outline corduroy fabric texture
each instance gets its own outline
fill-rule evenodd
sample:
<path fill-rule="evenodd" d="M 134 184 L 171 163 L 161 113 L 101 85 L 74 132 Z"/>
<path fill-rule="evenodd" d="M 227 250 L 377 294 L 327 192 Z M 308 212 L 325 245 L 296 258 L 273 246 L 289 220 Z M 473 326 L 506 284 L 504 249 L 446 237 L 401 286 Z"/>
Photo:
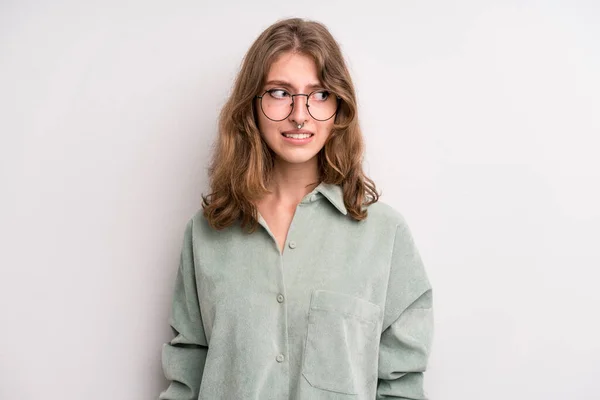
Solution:
<path fill-rule="evenodd" d="M 344 205 L 341 186 L 321 183 L 297 205 L 283 253 L 279 248 L 264 219 L 259 216 L 260 229 L 251 234 L 244 232 L 238 224 L 220 231 L 210 228 L 199 209 L 187 223 L 174 290 L 170 322 L 174 336 L 162 349 L 163 370 L 170 384 L 158 397 L 162 400 L 321 400 L 427 399 L 423 389 L 423 373 L 427 366 L 433 334 L 432 291 L 423 263 L 404 217 L 391 207 L 380 201 L 368 207 L 368 218 L 361 222 L 350 218 Z"/>

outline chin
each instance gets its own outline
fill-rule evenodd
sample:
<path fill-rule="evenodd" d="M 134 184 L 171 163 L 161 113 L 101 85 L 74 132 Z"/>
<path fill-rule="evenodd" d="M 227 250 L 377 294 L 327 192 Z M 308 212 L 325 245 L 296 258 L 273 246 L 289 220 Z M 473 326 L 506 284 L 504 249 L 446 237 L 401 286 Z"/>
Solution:
<path fill-rule="evenodd" d="M 291 164 L 302 164 L 307 163 L 316 159 L 317 154 L 277 154 L 277 159 L 280 161 Z"/>

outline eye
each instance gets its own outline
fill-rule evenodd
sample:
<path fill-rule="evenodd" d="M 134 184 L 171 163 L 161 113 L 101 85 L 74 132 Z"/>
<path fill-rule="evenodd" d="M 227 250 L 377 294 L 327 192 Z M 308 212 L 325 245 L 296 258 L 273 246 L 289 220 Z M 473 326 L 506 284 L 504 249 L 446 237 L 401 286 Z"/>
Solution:
<path fill-rule="evenodd" d="M 276 99 L 284 99 L 288 97 L 289 97 L 289 93 L 286 91 L 282 89 L 272 89 L 268 91 L 268 92 L 270 96 Z"/>
<path fill-rule="evenodd" d="M 330 92 L 325 90 L 320 90 L 322 91 L 317 91 L 312 94 L 312 98 L 317 101 L 325 101 L 329 98 L 330 94 Z"/>

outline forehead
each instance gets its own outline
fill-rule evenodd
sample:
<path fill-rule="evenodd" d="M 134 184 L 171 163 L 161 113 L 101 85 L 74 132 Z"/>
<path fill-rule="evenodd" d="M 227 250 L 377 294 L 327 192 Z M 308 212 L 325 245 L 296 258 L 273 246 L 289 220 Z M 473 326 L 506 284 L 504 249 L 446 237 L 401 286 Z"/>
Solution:
<path fill-rule="evenodd" d="M 266 82 L 273 81 L 280 81 L 287 82 L 296 89 L 301 89 L 307 86 L 315 85 L 320 83 L 316 64 L 312 57 L 306 55 L 301 53 L 296 53 L 286 52 L 275 59 L 271 65 L 267 74 Z"/>

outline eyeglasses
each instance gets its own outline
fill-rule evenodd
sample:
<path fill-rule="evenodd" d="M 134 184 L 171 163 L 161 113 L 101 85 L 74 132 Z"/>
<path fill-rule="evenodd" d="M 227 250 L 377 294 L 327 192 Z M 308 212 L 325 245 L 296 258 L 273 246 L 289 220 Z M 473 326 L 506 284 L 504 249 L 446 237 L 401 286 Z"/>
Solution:
<path fill-rule="evenodd" d="M 282 89 L 271 89 L 266 91 L 261 95 L 255 97 L 259 99 L 261 110 L 268 119 L 275 121 L 281 121 L 289 117 L 293 111 L 294 103 L 294 97 L 299 96 L 307 96 L 306 105 L 307 109 L 312 118 L 319 121 L 326 121 L 333 117 L 337 112 L 339 104 L 341 98 L 326 90 L 316 90 L 308 94 L 291 94 Z"/>

